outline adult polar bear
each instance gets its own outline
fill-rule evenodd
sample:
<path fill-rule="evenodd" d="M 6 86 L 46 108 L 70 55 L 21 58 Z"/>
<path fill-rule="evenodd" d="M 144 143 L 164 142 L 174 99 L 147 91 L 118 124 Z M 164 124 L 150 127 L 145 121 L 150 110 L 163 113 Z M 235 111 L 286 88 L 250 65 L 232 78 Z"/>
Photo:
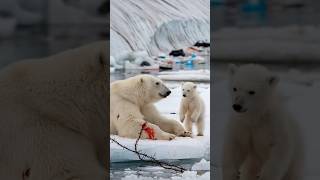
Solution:
<path fill-rule="evenodd" d="M 161 80 L 150 75 L 137 75 L 137 76 L 122 80 L 116 81 L 111 84 L 110 95 L 110 130 L 111 134 L 117 134 L 120 136 L 131 138 L 137 138 L 139 135 L 142 128 L 144 130 L 140 138 L 147 139 L 170 140 L 178 136 L 189 136 L 192 134 L 186 131 L 181 123 L 175 120 L 169 119 L 161 115 L 154 106 L 154 103 L 168 96 L 171 92 L 163 83 Z"/>
<path fill-rule="evenodd" d="M 238 172 L 240 172 L 240 180 L 302 180 L 301 173 L 303 165 L 301 145 L 298 126 L 294 120 L 286 111 L 276 89 L 279 79 L 264 67 L 259 65 L 250 64 L 237 67 L 234 65 L 230 65 L 230 73 L 231 77 L 230 88 L 233 106 L 232 104 L 233 109 L 229 123 L 227 127 L 227 135 L 225 143 L 223 161 L 223 180 L 234 180 L 238 179 Z"/>
<path fill-rule="evenodd" d="M 0 175 L 0 179 L 27 180 L 42 180 L 46 179 L 55 180 L 66 180 L 73 179 L 90 180 L 95 179 L 104 180 L 107 176 L 106 170 L 108 157 L 107 135 L 107 98 L 106 55 L 107 47 L 107 42 L 98 42 L 46 58 L 34 60 L 27 60 L 12 64 L 0 71 Z"/>

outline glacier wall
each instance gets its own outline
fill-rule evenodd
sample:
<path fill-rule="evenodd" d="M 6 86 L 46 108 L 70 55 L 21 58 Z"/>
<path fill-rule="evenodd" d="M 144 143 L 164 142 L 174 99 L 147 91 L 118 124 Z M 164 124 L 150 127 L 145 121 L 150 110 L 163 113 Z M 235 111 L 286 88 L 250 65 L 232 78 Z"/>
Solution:
<path fill-rule="evenodd" d="M 194 43 L 198 40 L 210 40 L 210 0 L 144 0 L 112 0 L 110 3 L 110 52 L 113 56 L 124 51 L 146 50 L 151 55 L 156 55 L 161 51 L 166 53 L 172 49 L 181 48 L 192 45 Z"/>

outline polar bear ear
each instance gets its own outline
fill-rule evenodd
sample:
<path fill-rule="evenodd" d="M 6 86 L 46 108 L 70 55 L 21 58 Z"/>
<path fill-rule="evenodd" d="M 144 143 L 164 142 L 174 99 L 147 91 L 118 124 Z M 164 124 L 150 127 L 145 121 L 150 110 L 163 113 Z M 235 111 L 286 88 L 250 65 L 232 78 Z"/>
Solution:
<path fill-rule="evenodd" d="M 230 75 L 234 75 L 238 68 L 239 67 L 234 64 L 229 64 L 228 69 L 229 69 L 229 73 Z"/>
<path fill-rule="evenodd" d="M 280 80 L 278 76 L 274 75 L 270 75 L 272 76 L 268 77 L 268 81 L 269 85 L 273 87 L 277 85 L 279 81 Z"/>

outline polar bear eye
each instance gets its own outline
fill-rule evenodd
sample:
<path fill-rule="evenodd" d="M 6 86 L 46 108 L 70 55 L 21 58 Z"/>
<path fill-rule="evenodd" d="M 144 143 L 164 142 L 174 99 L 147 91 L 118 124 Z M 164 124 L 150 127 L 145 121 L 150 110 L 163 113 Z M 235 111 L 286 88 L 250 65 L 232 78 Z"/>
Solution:
<path fill-rule="evenodd" d="M 250 95 L 254 95 L 255 93 L 255 91 L 250 91 L 248 92 Z"/>
<path fill-rule="evenodd" d="M 236 92 L 237 90 L 237 88 L 233 88 L 233 91 Z"/>
<path fill-rule="evenodd" d="M 158 85 L 161 83 L 157 82 L 154 84 Z"/>
<path fill-rule="evenodd" d="M 190 92 L 190 90 L 187 90 L 187 92 Z"/>

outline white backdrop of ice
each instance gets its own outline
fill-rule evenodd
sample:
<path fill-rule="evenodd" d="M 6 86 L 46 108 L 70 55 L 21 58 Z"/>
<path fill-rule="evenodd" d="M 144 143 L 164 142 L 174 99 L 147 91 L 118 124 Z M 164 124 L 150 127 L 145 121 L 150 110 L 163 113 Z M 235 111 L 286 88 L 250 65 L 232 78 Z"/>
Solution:
<path fill-rule="evenodd" d="M 320 124 L 319 117 L 319 107 L 318 105 L 320 101 L 319 97 L 320 87 L 320 73 L 310 73 L 306 74 L 302 73 L 286 73 L 280 74 L 281 82 L 279 85 L 280 92 L 283 96 L 289 111 L 298 122 L 301 129 L 305 159 L 301 167 L 304 175 L 304 180 L 312 180 L 320 178 L 320 170 L 319 166 L 320 158 L 319 153 L 320 149 L 320 145 L 317 140 L 320 134 L 319 131 Z M 213 125 L 212 134 L 214 144 L 211 147 L 215 153 L 212 156 L 213 166 L 217 168 L 217 172 L 214 178 L 217 180 L 221 180 L 221 159 L 223 150 L 222 148 L 223 140 L 225 136 L 225 126 L 227 119 L 228 121 L 229 110 L 231 110 L 230 99 L 228 95 L 228 84 L 226 80 L 218 80 L 213 86 L 213 92 L 212 96 L 216 99 L 213 102 L 214 111 L 212 120 Z"/>
<path fill-rule="evenodd" d="M 110 19 L 110 38 L 111 42 L 110 51 L 111 55 L 115 55 L 120 51 L 146 50 L 151 54 L 158 55 L 159 48 L 163 48 L 164 51 L 167 51 L 173 47 L 177 48 L 186 44 L 193 43 L 197 40 L 210 40 L 210 0 L 173 0 L 169 1 L 163 0 L 152 1 L 148 0 L 142 0 L 138 1 L 134 0 L 119 0 L 109 2 L 111 6 Z"/>
<path fill-rule="evenodd" d="M 188 81 L 205 82 L 209 82 L 210 80 L 210 72 L 211 71 L 202 69 L 203 70 L 189 70 L 171 71 L 164 71 L 159 73 L 158 78 L 168 81 Z"/>
<path fill-rule="evenodd" d="M 206 111 L 205 112 L 205 127 L 204 136 L 201 137 L 199 136 L 193 138 L 185 137 L 178 137 L 172 141 L 150 140 L 140 140 L 139 142 L 138 149 L 145 153 L 149 155 L 154 156 L 158 159 L 183 159 L 204 158 L 209 160 L 210 154 L 210 90 L 210 86 L 207 84 L 199 84 L 198 90 L 205 102 Z M 181 91 L 180 84 L 173 83 L 168 85 L 172 91 L 171 95 L 167 98 L 157 103 L 156 105 L 159 111 L 164 115 L 178 120 L 178 116 L 180 101 L 182 97 Z M 127 161 L 138 160 L 137 155 L 126 150 L 125 150 L 116 144 L 110 141 L 110 158 L 111 162 L 120 162 Z M 122 138 L 118 136 L 112 136 L 112 138 L 116 138 L 120 143 L 134 150 L 135 139 Z M 196 132 L 195 127 L 193 132 Z"/>

